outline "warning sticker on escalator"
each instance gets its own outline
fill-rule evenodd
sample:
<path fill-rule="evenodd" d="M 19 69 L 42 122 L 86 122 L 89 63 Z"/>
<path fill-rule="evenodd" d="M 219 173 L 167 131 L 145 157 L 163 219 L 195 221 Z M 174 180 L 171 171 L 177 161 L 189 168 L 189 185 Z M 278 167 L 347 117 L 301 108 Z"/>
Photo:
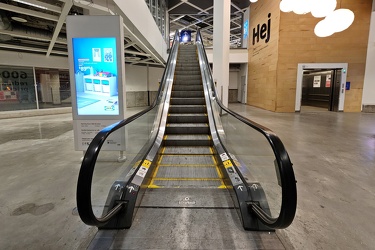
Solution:
<path fill-rule="evenodd" d="M 136 175 L 141 177 L 144 178 L 147 172 L 149 167 L 150 167 L 151 163 L 152 162 L 148 160 L 144 160 Z"/>
<path fill-rule="evenodd" d="M 234 166 L 233 165 L 230 160 L 227 160 L 223 162 L 225 168 L 229 168 Z"/>
<path fill-rule="evenodd" d="M 221 155 L 220 153 L 220 157 L 222 161 L 225 161 L 229 159 L 228 155 L 226 153 L 222 153 Z"/>
<path fill-rule="evenodd" d="M 151 161 L 150 161 L 146 159 L 146 160 L 143 161 L 142 166 L 147 168 L 148 169 L 150 167 L 151 163 Z"/>
<path fill-rule="evenodd" d="M 144 178 L 147 172 L 148 168 L 146 168 L 143 166 L 141 166 L 138 171 L 137 174 L 139 176 L 143 178 Z"/>

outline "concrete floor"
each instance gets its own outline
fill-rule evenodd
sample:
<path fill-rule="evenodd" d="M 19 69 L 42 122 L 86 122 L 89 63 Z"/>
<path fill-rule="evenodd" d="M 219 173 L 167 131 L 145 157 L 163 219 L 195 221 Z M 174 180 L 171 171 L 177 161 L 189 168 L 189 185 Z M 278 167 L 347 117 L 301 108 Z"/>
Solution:
<path fill-rule="evenodd" d="M 289 229 L 276 231 L 288 249 L 375 249 L 375 229 L 372 225 L 375 221 L 375 146 L 375 114 L 357 113 L 310 112 L 294 113 L 274 113 L 239 104 L 231 104 L 231 109 L 271 129 L 279 135 L 287 149 L 294 165 L 298 191 L 298 205 L 296 218 Z M 0 213 L 1 217 L 0 238 L 0 249 L 85 249 L 93 238 L 97 230 L 82 223 L 77 215 L 75 198 L 76 184 L 82 152 L 74 151 L 71 113 L 20 118 L 1 119 L 0 144 Z M 135 112 L 140 109 L 129 109 L 129 115 Z"/>

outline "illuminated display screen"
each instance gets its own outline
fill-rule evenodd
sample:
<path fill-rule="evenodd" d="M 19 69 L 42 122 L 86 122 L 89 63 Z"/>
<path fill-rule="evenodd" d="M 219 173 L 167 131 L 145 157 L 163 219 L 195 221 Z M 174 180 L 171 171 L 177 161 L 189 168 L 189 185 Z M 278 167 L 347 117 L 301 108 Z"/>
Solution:
<path fill-rule="evenodd" d="M 74 68 L 77 110 L 77 115 L 119 115 L 117 58 L 116 57 L 116 38 L 112 37 L 107 38 L 72 38 L 73 52 Z"/>

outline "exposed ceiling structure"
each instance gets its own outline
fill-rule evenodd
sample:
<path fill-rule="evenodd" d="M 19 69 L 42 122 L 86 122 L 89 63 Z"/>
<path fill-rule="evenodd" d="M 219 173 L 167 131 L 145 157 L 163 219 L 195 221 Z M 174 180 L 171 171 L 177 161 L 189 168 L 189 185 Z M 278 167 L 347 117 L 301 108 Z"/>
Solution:
<path fill-rule="evenodd" d="M 107 0 L 0 0 L 0 51 L 2 50 L 33 53 L 45 55 L 62 56 L 66 57 L 68 55 L 67 48 L 65 19 L 69 15 L 109 15 L 113 13 L 114 6 L 113 1 Z M 170 18 L 170 30 L 190 28 L 191 29 L 201 28 L 202 34 L 205 40 L 208 45 L 212 44 L 213 25 L 213 0 L 168 0 L 168 6 Z M 125 62 L 133 64 L 146 64 L 159 66 L 163 63 L 151 53 L 149 53 L 142 43 L 138 42 L 132 35 L 125 32 L 124 44 L 125 48 Z M 237 44 L 241 41 L 242 21 L 242 14 L 244 10 L 249 4 L 249 0 L 232 0 L 231 31 L 231 44 Z"/>
<path fill-rule="evenodd" d="M 199 28 L 206 46 L 212 46 L 213 42 L 213 0 L 168 0 L 168 9 L 170 21 L 170 31 L 189 29 L 193 31 Z M 241 45 L 243 14 L 250 3 L 249 0 L 231 0 L 231 6 L 230 41 L 231 47 L 238 47 Z"/>

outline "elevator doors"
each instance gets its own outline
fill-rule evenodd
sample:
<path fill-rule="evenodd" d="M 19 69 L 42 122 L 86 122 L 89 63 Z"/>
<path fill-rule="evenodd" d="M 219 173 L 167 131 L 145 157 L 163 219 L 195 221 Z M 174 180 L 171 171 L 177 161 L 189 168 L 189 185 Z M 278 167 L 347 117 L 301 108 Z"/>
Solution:
<path fill-rule="evenodd" d="M 342 69 L 306 69 L 303 74 L 302 89 L 302 110 L 320 110 L 339 111 L 339 101 L 340 89 L 341 77 Z"/>
<path fill-rule="evenodd" d="M 340 69 L 336 69 L 332 70 L 332 76 L 330 90 L 329 110 L 330 111 L 335 111 L 335 112 L 339 111 L 339 100 L 340 90 L 341 76 L 342 70 Z"/>

